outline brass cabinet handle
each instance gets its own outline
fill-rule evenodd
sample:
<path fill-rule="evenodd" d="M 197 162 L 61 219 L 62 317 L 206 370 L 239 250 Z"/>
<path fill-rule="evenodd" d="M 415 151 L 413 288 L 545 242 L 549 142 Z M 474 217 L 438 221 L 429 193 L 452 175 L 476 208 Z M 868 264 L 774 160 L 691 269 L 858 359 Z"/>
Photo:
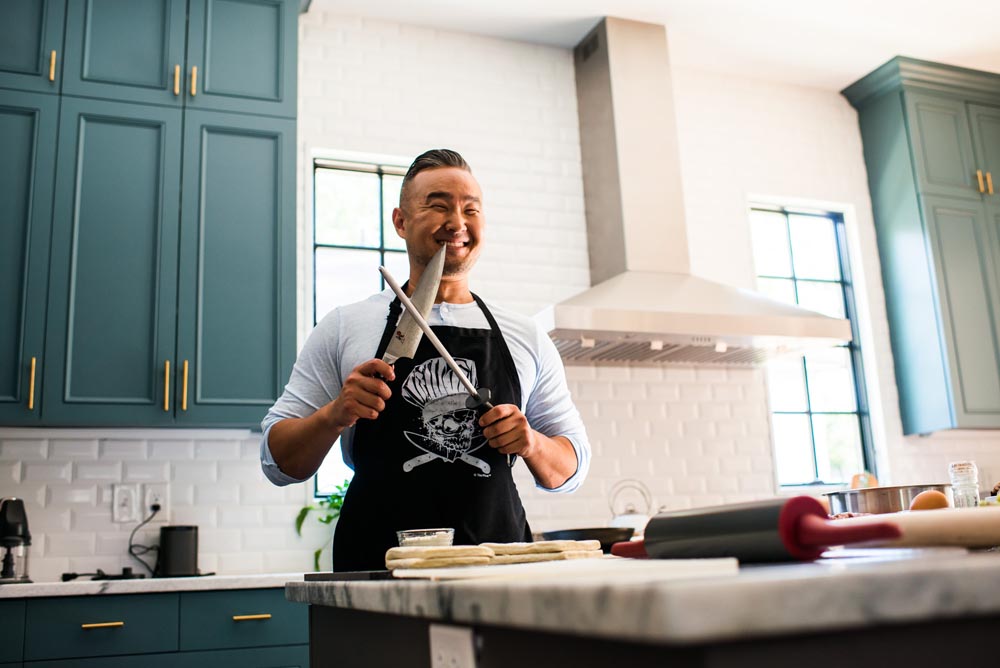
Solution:
<path fill-rule="evenodd" d="M 233 615 L 232 618 L 234 622 L 257 620 L 268 620 L 272 618 L 272 614 L 268 613 L 262 614 L 240 615 Z"/>
<path fill-rule="evenodd" d="M 982 170 L 976 170 L 977 179 L 978 179 L 979 192 L 984 194 L 985 190 L 984 185 L 983 174 Z"/>
<path fill-rule="evenodd" d="M 988 189 L 988 194 L 993 195 L 994 193 L 994 188 L 992 180 L 991 172 L 986 172 L 986 176 Z"/>
<path fill-rule="evenodd" d="M 173 93 L 176 97 L 180 95 L 180 75 L 181 65 L 177 64 L 174 69 L 174 78 Z"/>
<path fill-rule="evenodd" d="M 33 410 L 34 408 L 35 389 L 36 367 L 36 357 L 32 357 L 30 367 L 29 393 L 28 400 L 28 410 Z"/>
<path fill-rule="evenodd" d="M 191 86 L 190 93 L 192 97 L 196 96 L 197 92 L 197 66 L 192 66 L 191 77 Z"/>
<path fill-rule="evenodd" d="M 188 378 L 189 365 L 188 360 L 183 360 L 182 383 L 182 396 L 181 411 L 187 411 Z"/>
<path fill-rule="evenodd" d="M 103 628 L 117 628 L 125 626 L 123 621 L 115 621 L 113 622 L 89 623 L 81 624 L 81 628 L 85 630 Z"/>
<path fill-rule="evenodd" d="M 163 411 L 169 411 L 169 383 L 170 361 L 166 359 L 164 369 L 164 398 Z"/>
<path fill-rule="evenodd" d="M 50 52 L 49 75 L 49 81 L 55 81 L 55 73 L 57 56 L 57 52 L 54 50 Z"/>

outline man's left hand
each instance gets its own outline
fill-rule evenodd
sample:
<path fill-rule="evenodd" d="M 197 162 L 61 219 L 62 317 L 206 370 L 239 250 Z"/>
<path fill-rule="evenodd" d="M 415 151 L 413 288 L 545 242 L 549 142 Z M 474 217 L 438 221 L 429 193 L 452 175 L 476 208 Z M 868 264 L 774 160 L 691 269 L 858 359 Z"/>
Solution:
<path fill-rule="evenodd" d="M 526 459 L 532 455 L 538 444 L 540 435 L 529 427 L 527 418 L 516 405 L 508 404 L 504 404 L 496 406 L 481 416 L 479 423 L 483 428 L 483 434 L 488 440 L 490 446 L 503 454 L 517 454 Z"/>

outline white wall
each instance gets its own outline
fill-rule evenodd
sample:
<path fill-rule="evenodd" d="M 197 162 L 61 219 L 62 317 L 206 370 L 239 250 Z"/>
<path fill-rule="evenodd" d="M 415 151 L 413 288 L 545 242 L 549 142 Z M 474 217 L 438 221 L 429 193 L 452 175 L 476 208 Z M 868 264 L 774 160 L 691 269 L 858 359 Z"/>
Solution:
<path fill-rule="evenodd" d="M 301 258 L 309 259 L 310 156 L 328 151 L 353 151 L 409 158 L 430 147 L 449 146 L 465 154 L 484 188 L 489 243 L 475 273 L 473 288 L 487 298 L 530 314 L 589 285 L 572 58 L 565 50 L 339 16 L 314 9 L 300 20 L 299 149 Z M 862 337 L 879 411 L 876 422 L 883 463 L 893 482 L 944 480 L 946 462 L 963 456 L 977 459 L 989 486 L 1000 474 L 1000 440 L 995 432 L 952 432 L 921 439 L 901 436 L 884 304 L 855 112 L 834 92 L 762 83 L 680 68 L 674 78 L 692 266 L 696 273 L 735 285 L 751 287 L 754 275 L 745 208 L 749 200 L 820 203 L 844 210 L 857 257 L 854 266 L 867 286 L 860 307 L 868 316 Z M 33 532 L 32 573 L 37 580 L 55 580 L 63 571 L 114 570 L 128 564 L 124 544 L 130 527 L 110 523 L 110 484 L 163 478 L 172 484 L 174 521 L 201 525 L 201 570 L 228 573 L 310 569 L 312 550 L 325 540 L 328 530 L 312 525 L 302 540 L 291 531 L 296 511 L 308 497 L 308 485 L 277 489 L 264 482 L 257 466 L 257 436 L 248 432 L 163 430 L 0 430 L 0 495 L 26 497 Z M 610 517 L 606 493 L 622 478 L 638 478 L 652 488 L 655 506 L 683 507 L 763 497 L 775 492 L 765 385 L 760 369 L 571 367 L 566 373 L 595 448 L 591 477 L 575 495 L 555 496 L 534 490 L 523 463 L 514 470 L 535 530 L 605 524 Z M 301 304 L 311 304 L 309 262 L 299 262 Z M 155 541 L 155 529 L 139 534 L 143 542 Z M 304 307 L 299 317 L 302 333 L 309 315 Z"/>

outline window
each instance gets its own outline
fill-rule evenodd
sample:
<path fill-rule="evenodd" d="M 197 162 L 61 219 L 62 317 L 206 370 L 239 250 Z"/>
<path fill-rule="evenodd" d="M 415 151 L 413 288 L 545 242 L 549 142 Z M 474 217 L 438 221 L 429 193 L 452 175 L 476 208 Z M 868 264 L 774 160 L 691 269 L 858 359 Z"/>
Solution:
<path fill-rule="evenodd" d="M 780 358 L 767 363 L 767 373 L 778 481 L 780 485 L 832 484 L 850 482 L 853 473 L 874 472 L 874 455 L 857 326 L 843 217 L 839 214 L 753 206 L 750 215 L 758 289 L 771 298 L 851 321 L 853 340 L 847 345 L 810 351 L 805 356 Z"/>
<path fill-rule="evenodd" d="M 359 301 L 385 287 L 376 267 L 383 265 L 402 282 L 410 274 L 404 241 L 396 235 L 390 215 L 398 202 L 401 182 L 407 168 L 399 166 L 324 160 L 315 160 L 313 173 L 314 212 L 314 281 L 313 321 L 314 325 L 335 307 Z M 354 473 L 342 461 L 339 440 L 331 449 L 316 476 L 316 496 L 327 495 Z"/>

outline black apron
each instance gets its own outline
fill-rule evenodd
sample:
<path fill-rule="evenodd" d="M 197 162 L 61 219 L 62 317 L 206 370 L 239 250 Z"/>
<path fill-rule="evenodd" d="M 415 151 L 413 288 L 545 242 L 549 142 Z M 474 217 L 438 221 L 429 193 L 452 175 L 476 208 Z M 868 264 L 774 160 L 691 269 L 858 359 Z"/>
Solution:
<path fill-rule="evenodd" d="M 425 336 L 412 360 L 401 358 L 394 364 L 395 380 L 389 383 L 392 395 L 378 419 L 357 421 L 353 443 L 354 476 L 348 489 L 335 530 L 333 561 L 334 571 L 384 570 L 386 550 L 397 545 L 396 530 L 447 527 L 455 528 L 454 544 L 531 541 L 531 532 L 505 456 L 489 446 L 478 423 L 481 412 L 464 407 L 468 393 Z M 521 390 L 513 359 L 493 316 L 479 297 L 472 295 L 490 325 L 490 330 L 437 325 L 432 329 L 475 386 L 491 389 L 493 404 L 521 404 Z M 383 357 L 402 310 L 398 298 L 391 303 L 386 326 L 375 357 Z"/>

